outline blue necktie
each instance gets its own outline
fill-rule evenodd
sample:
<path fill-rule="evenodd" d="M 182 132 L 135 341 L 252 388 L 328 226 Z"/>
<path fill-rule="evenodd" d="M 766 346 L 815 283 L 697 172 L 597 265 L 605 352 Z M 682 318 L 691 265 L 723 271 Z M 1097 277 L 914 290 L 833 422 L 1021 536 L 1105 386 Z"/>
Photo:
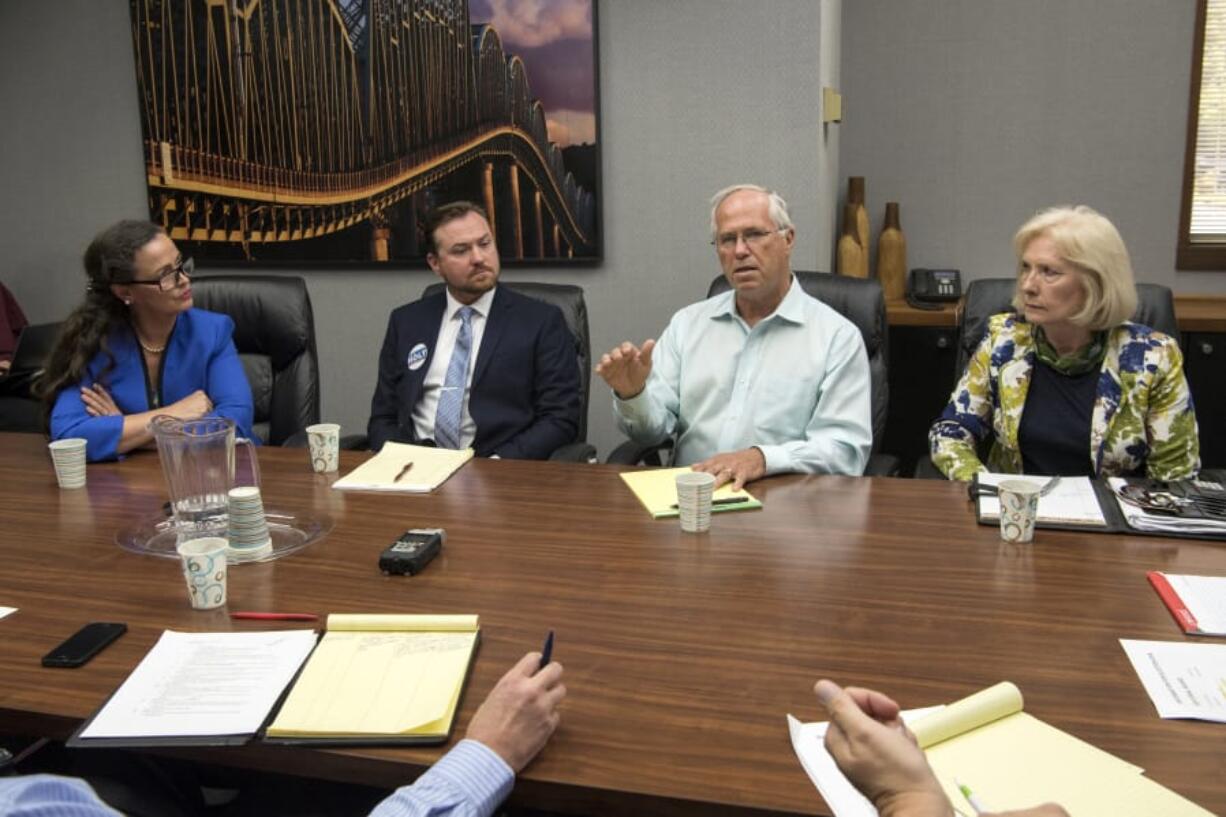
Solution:
<path fill-rule="evenodd" d="M 469 306 L 463 306 L 458 313 L 461 321 L 461 325 L 449 363 L 443 388 L 437 406 L 434 435 L 436 444 L 441 448 L 460 449 L 460 434 L 463 400 L 466 388 L 471 346 L 471 321 L 474 310 Z"/>

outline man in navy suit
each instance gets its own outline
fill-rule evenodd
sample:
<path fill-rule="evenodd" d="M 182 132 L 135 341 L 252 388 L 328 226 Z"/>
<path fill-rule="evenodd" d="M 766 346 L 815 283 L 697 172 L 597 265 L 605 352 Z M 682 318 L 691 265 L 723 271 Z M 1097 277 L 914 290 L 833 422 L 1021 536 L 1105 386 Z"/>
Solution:
<path fill-rule="evenodd" d="M 397 308 L 391 315 L 379 362 L 379 374 L 368 426 L 369 445 L 377 452 L 385 442 L 433 443 L 448 448 L 474 447 L 477 455 L 524 459 L 545 459 L 559 447 L 575 440 L 579 423 L 581 386 L 574 339 L 559 308 L 496 286 L 501 265 L 488 220 L 480 207 L 466 201 L 433 208 L 424 219 L 423 232 L 430 245 L 427 263 L 446 283 L 446 291 Z"/>

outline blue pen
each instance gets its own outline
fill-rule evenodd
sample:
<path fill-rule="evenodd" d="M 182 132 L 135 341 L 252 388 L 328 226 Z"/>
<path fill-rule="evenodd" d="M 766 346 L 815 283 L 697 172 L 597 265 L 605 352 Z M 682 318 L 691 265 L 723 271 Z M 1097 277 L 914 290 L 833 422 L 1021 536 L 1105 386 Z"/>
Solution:
<path fill-rule="evenodd" d="M 554 631 L 550 630 L 548 633 L 542 649 L 542 655 L 539 664 L 538 671 L 546 667 L 550 663 L 554 639 Z"/>

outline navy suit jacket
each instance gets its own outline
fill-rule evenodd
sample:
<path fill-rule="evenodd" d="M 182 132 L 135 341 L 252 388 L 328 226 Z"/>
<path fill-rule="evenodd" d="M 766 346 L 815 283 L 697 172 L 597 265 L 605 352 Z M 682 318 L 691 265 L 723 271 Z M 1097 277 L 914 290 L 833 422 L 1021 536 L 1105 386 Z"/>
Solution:
<path fill-rule="evenodd" d="M 581 402 L 581 385 L 575 342 L 559 308 L 501 287 L 496 288 L 474 367 L 467 408 L 477 428 L 473 446 L 478 456 L 544 460 L 559 447 L 576 440 Z M 412 413 L 423 392 L 423 382 L 433 357 L 446 304 L 445 291 L 393 310 L 380 356 L 378 381 L 372 403 L 368 432 L 371 449 L 377 451 L 388 441 L 420 443 L 416 437 Z M 421 344 L 427 351 L 419 366 L 409 368 L 409 355 Z"/>

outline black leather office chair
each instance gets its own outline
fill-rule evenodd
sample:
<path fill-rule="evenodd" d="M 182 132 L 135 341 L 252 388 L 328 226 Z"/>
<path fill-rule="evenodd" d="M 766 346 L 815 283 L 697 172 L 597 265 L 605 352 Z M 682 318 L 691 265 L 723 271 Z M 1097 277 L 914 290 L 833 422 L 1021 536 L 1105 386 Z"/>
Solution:
<path fill-rule="evenodd" d="M 41 372 L 59 334 L 62 322 L 28 325 L 18 338 L 9 372 L 0 377 L 0 431 L 25 432 L 45 432 L 43 403 L 32 394 L 33 383 Z"/>
<path fill-rule="evenodd" d="M 970 358 L 986 333 L 989 319 L 996 314 L 1013 311 L 1012 301 L 1016 285 L 1016 278 L 991 278 L 972 281 L 967 288 L 961 316 L 955 378 L 960 379 Z M 1136 284 L 1138 303 L 1132 320 L 1167 334 L 1179 341 L 1180 337 L 1174 309 L 1173 295 L 1168 287 L 1147 283 Z"/>
<path fill-rule="evenodd" d="M 255 432 L 265 443 L 275 445 L 305 445 L 304 428 L 320 421 L 320 388 L 312 305 L 303 279 L 295 276 L 217 275 L 194 277 L 192 283 L 195 306 L 230 316 L 235 324 L 234 341 L 253 393 L 255 416 Z"/>
<path fill-rule="evenodd" d="M 561 310 L 566 323 L 573 336 L 582 389 L 578 433 L 575 441 L 556 449 L 549 459 L 573 462 L 593 462 L 596 458 L 596 449 L 586 441 L 591 371 L 591 354 L 589 324 L 583 289 L 574 285 L 527 282 L 512 282 L 500 281 L 498 285 L 555 306 Z M 445 284 L 440 281 L 429 285 L 423 292 L 423 298 L 442 292 Z"/>
<path fill-rule="evenodd" d="M 848 319 L 860 330 L 869 358 L 873 444 L 871 456 L 864 474 L 877 476 L 898 475 L 898 461 L 895 456 L 880 453 L 888 410 L 888 327 L 883 293 L 878 280 L 844 277 L 821 272 L 795 271 L 796 277 L 804 290 Z M 665 458 L 661 453 L 672 445 L 671 441 L 646 447 L 630 441 L 619 446 L 608 458 L 609 463 L 629 464 L 644 463 L 660 465 Z M 707 298 L 725 292 L 731 287 L 726 278 L 721 275 L 714 278 L 709 286 Z"/>
<path fill-rule="evenodd" d="M 958 352 L 955 367 L 955 383 L 959 382 L 968 363 L 986 334 L 990 318 L 998 313 L 1014 312 L 1012 301 L 1016 286 L 1016 278 L 992 278 L 974 280 L 968 285 L 963 304 L 959 330 Z M 1147 283 L 1136 284 L 1138 299 L 1137 308 L 1131 320 L 1170 335 L 1179 343 L 1180 335 L 1174 309 L 1173 295 L 1169 287 Z M 915 474 L 917 478 L 944 478 L 928 457 L 922 457 L 917 463 Z M 986 439 L 981 445 L 980 458 L 985 460 L 992 440 Z"/>

